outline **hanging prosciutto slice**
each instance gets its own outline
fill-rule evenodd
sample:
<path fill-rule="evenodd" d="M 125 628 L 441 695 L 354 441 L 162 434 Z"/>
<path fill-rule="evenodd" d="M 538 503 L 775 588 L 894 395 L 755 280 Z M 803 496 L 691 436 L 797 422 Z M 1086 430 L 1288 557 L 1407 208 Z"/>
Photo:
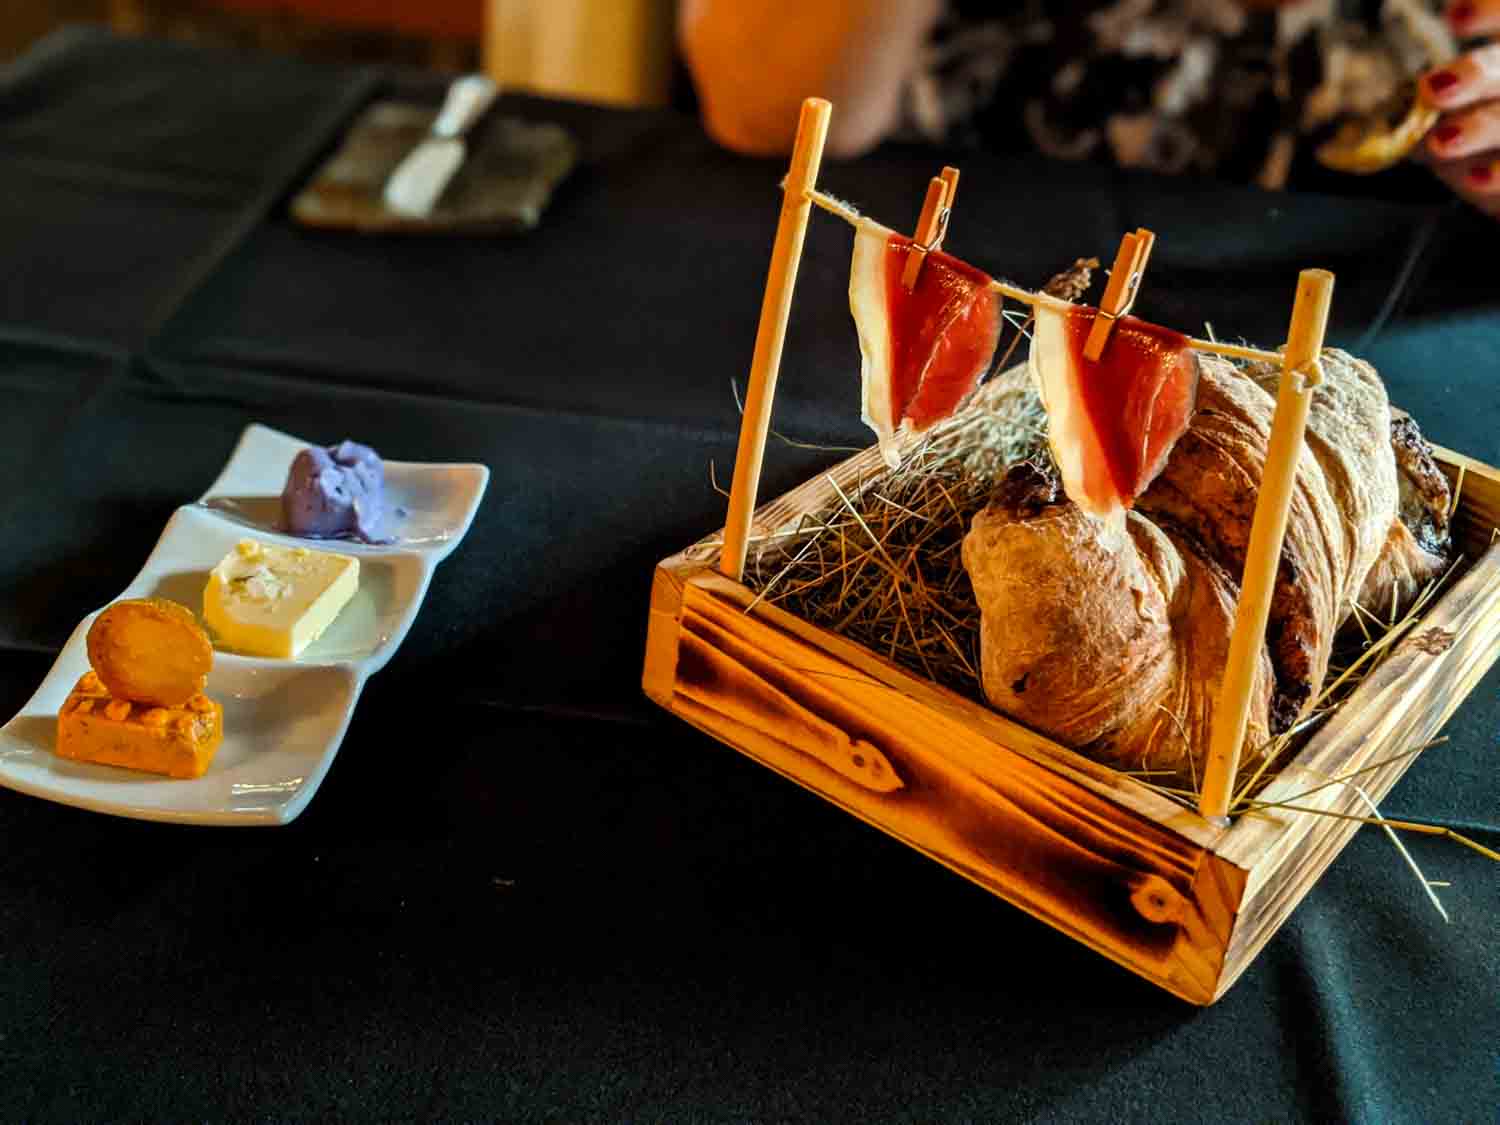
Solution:
<path fill-rule="evenodd" d="M 1048 301 L 1037 305 L 1029 367 L 1047 411 L 1050 445 L 1068 496 L 1085 511 L 1099 518 L 1118 518 L 1161 472 L 1172 449 L 1187 428 L 1195 408 L 1198 379 L 1197 357 L 1182 334 L 1127 316 L 1119 320 L 1098 363 L 1085 358 L 1084 349 L 1097 309 Z"/>
<path fill-rule="evenodd" d="M 928 253 L 912 291 L 902 286 L 902 276 L 913 241 L 864 219 L 857 224 L 850 282 L 850 301 L 862 355 L 862 418 L 877 434 L 884 457 L 893 468 L 900 466 L 895 437 L 900 429 L 921 433 L 952 414 L 970 397 L 992 362 L 1000 331 L 1000 301 L 985 273 L 943 252 Z"/>

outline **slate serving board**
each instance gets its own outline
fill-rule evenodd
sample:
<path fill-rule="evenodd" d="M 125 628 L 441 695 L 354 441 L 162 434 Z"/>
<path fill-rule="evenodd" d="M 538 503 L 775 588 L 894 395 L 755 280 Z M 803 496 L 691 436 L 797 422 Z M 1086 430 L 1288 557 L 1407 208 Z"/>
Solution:
<path fill-rule="evenodd" d="M 382 199 L 384 184 L 397 165 L 426 134 L 437 112 L 435 107 L 386 100 L 370 104 L 346 135 L 342 144 L 291 202 L 291 214 L 296 221 L 311 227 L 376 232 L 443 233 L 520 233 L 537 226 L 554 190 L 576 164 L 578 149 L 574 138 L 560 126 L 505 116 L 488 116 L 468 135 L 468 156 L 428 217 L 417 219 L 390 211 Z"/>

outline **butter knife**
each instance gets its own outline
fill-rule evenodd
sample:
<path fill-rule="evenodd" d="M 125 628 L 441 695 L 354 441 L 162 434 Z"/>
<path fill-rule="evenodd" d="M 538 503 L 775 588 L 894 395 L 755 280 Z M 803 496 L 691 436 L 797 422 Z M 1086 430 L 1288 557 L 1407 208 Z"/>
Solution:
<path fill-rule="evenodd" d="M 497 84 L 483 75 L 470 75 L 456 80 L 449 86 L 444 103 L 427 136 L 406 156 L 387 180 L 383 193 L 385 203 L 392 211 L 415 217 L 427 217 L 465 159 L 465 135 L 492 104 L 498 92 Z"/>

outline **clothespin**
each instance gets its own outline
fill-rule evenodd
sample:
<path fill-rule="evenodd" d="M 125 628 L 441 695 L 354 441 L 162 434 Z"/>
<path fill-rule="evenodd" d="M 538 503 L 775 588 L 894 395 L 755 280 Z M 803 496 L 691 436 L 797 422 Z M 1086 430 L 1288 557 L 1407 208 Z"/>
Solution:
<path fill-rule="evenodd" d="M 1096 363 L 1101 357 L 1117 320 L 1129 313 L 1134 304 L 1154 242 L 1154 232 L 1139 227 L 1135 232 L 1124 235 L 1112 269 L 1107 287 L 1084 349 L 1084 358 Z"/>
<path fill-rule="evenodd" d="M 931 179 L 913 238 L 913 245 L 902 276 L 902 284 L 908 291 L 914 287 L 927 254 L 939 250 L 947 232 L 959 177 L 959 169 L 946 165 L 941 174 Z"/>

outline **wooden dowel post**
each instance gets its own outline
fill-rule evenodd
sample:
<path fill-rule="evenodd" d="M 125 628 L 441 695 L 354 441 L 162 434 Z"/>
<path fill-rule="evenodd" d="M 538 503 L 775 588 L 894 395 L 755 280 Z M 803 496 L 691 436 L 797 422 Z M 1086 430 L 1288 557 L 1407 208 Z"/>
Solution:
<path fill-rule="evenodd" d="M 810 194 L 816 183 L 833 106 L 822 98 L 808 98 L 803 103 L 771 259 L 745 399 L 720 564 L 721 573 L 739 582 L 743 572 L 790 308 L 811 209 Z"/>
<path fill-rule="evenodd" d="M 1320 377 L 1314 366 L 1322 348 L 1335 280 L 1329 271 L 1313 269 L 1300 274 L 1261 485 L 1253 518 L 1244 572 L 1225 673 L 1212 722 L 1212 730 L 1199 807 L 1204 817 L 1221 820 L 1227 816 L 1239 763 L 1259 659 L 1265 643 L 1265 632 L 1280 559 L 1313 390 Z"/>

